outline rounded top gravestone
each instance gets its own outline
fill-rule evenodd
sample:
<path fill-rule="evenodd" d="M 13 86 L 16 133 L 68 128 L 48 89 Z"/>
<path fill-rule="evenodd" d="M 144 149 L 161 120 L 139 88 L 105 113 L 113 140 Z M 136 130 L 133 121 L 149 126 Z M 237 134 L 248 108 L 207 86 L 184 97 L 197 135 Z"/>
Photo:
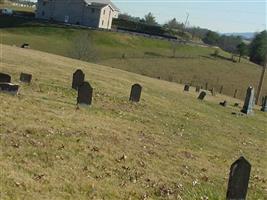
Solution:
<path fill-rule="evenodd" d="M 184 86 L 184 91 L 189 91 L 190 87 L 191 86 L 187 84 L 187 85 Z"/>
<path fill-rule="evenodd" d="M 205 97 L 207 93 L 204 91 L 202 91 L 199 96 L 198 99 L 200 100 L 204 100 Z"/>
<path fill-rule="evenodd" d="M 78 90 L 79 86 L 81 86 L 83 84 L 85 77 L 85 75 L 82 70 L 79 69 L 74 72 L 76 73 L 73 73 L 72 88 Z"/>
<path fill-rule="evenodd" d="M 91 86 L 88 82 L 84 82 L 79 86 L 78 91 L 77 104 L 80 104 L 91 105 L 92 103 L 93 88 Z"/>
<path fill-rule="evenodd" d="M 129 100 L 133 102 L 139 102 L 141 97 L 142 87 L 140 84 L 134 84 L 131 89 L 130 97 Z"/>

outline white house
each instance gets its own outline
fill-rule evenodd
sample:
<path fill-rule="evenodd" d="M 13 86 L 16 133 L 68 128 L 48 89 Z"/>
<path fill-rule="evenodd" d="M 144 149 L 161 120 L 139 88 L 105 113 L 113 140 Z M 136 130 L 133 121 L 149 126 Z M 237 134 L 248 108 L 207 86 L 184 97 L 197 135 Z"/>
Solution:
<path fill-rule="evenodd" d="M 107 29 L 111 29 L 112 23 L 113 18 L 117 18 L 119 13 L 119 9 L 109 0 L 38 0 L 36 14 L 36 18 L 48 20 L 53 20 L 55 21 L 92 27 Z"/>

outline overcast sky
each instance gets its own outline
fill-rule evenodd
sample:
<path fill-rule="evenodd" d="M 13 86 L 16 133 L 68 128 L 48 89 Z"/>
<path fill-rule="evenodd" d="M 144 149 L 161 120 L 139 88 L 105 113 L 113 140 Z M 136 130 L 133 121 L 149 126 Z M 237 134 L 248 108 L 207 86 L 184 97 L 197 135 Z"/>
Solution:
<path fill-rule="evenodd" d="M 266 29 L 266 24 L 267 18 L 266 14 L 267 6 L 267 0 L 112 0 L 120 9 L 123 14 L 125 12 L 134 16 L 143 17 L 146 13 L 151 12 L 156 16 L 157 20 L 161 24 L 174 17 L 180 22 L 184 22 L 186 18 L 186 13 L 189 13 L 189 22 L 191 26 L 198 26 L 211 29 L 211 30 L 223 33 L 230 32 L 258 32 Z"/>

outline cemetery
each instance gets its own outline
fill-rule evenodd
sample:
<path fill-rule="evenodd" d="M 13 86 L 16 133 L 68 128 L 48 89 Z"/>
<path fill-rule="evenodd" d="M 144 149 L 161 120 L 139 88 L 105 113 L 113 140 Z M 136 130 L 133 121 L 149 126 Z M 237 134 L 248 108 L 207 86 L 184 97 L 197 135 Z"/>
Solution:
<path fill-rule="evenodd" d="M 267 96 L 263 97 L 260 105 L 255 105 L 255 88 L 249 85 L 243 101 L 229 96 L 222 95 L 223 85 L 219 93 L 206 82 L 204 88 L 200 85 L 195 86 L 173 83 L 106 67 L 51 54 L 3 45 L 4 58 L 0 73 L 0 95 L 2 120 L 0 129 L 2 149 L 0 167 L 2 171 L 1 182 L 1 191 L 5 198 L 16 199 L 22 196 L 27 196 L 31 199 L 42 199 L 42 197 L 61 199 L 211 199 L 266 199 L 266 172 L 267 162 L 261 157 L 265 152 L 267 128 Z M 240 115 L 231 115 L 232 111 Z"/>

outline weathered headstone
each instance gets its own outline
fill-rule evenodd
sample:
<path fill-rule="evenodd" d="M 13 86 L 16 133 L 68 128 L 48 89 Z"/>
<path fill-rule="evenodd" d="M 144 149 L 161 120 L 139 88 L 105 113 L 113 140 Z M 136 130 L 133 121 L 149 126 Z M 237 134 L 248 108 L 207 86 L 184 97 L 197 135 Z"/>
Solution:
<path fill-rule="evenodd" d="M 267 96 L 265 96 L 263 102 L 261 111 L 266 112 L 267 112 Z"/>
<path fill-rule="evenodd" d="M 204 100 L 205 96 L 206 96 L 206 92 L 204 91 L 202 91 L 199 96 L 198 99 L 200 100 Z"/>
<path fill-rule="evenodd" d="M 79 86 L 80 86 L 82 85 L 84 81 L 85 75 L 82 70 L 78 69 L 78 71 L 77 69 L 73 75 L 72 86 L 72 88 L 78 90 Z"/>
<path fill-rule="evenodd" d="M 189 91 L 190 87 L 190 85 L 186 84 L 184 87 L 184 91 Z"/>
<path fill-rule="evenodd" d="M 0 73 L 0 82 L 3 83 L 10 83 L 11 81 L 11 76 L 7 74 L 3 73 Z"/>
<path fill-rule="evenodd" d="M 238 90 L 236 89 L 234 93 L 234 98 L 238 97 L 237 96 Z"/>
<path fill-rule="evenodd" d="M 78 91 L 77 104 L 82 104 L 91 105 L 92 103 L 93 89 L 89 83 L 88 82 L 84 82 L 79 86 Z"/>
<path fill-rule="evenodd" d="M 246 114 L 252 114 L 253 112 L 254 100 L 255 99 L 254 96 L 254 88 L 250 86 L 247 90 L 246 96 L 245 100 L 244 105 L 241 111 L 242 112 Z"/>
<path fill-rule="evenodd" d="M 224 102 L 220 102 L 220 105 L 224 107 L 227 107 L 228 103 L 226 100 Z"/>
<path fill-rule="evenodd" d="M 215 88 L 212 88 L 211 91 L 212 96 L 216 96 L 216 92 Z"/>
<path fill-rule="evenodd" d="M 224 86 L 222 85 L 220 89 L 220 92 L 218 93 L 222 94 Z"/>
<path fill-rule="evenodd" d="M 200 86 L 196 86 L 196 92 L 200 92 L 201 87 Z"/>
<path fill-rule="evenodd" d="M 11 83 L 4 82 L 0 83 L 0 91 L 10 93 L 10 94 L 14 94 L 14 95 L 18 93 L 19 87 L 19 85 L 12 84 L 12 83 Z"/>
<path fill-rule="evenodd" d="M 31 83 L 32 77 L 32 75 L 31 74 L 21 73 L 20 76 L 20 81 L 26 83 Z"/>
<path fill-rule="evenodd" d="M 133 102 L 139 102 L 140 100 L 142 90 L 142 86 L 138 84 L 134 84 L 131 89 L 130 97 L 129 100 Z"/>
<path fill-rule="evenodd" d="M 249 181 L 250 176 L 251 166 L 249 162 L 243 157 L 241 157 L 231 165 L 230 171 L 228 184 L 227 195 L 226 199 L 229 200 L 245 200 L 246 198 Z"/>

